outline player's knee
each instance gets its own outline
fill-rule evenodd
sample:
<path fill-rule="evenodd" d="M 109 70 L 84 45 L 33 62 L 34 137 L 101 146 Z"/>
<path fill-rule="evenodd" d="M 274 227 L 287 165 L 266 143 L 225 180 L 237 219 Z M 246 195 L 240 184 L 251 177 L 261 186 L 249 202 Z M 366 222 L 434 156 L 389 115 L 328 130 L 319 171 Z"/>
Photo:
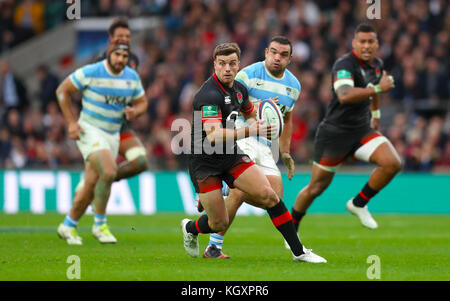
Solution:
<path fill-rule="evenodd" d="M 279 200 L 276 194 L 273 189 L 269 186 L 264 186 L 259 189 L 259 195 L 258 197 L 261 201 L 262 199 L 262 205 L 266 208 L 270 208 L 276 205 L 279 201 Z"/>
<path fill-rule="evenodd" d="M 383 167 L 386 171 L 388 173 L 392 175 L 394 175 L 398 173 L 402 170 L 402 163 L 400 159 L 396 158 L 397 159 L 393 159 L 386 163 Z"/>
<path fill-rule="evenodd" d="M 101 174 L 100 177 L 102 180 L 109 183 L 109 182 L 113 183 L 115 179 L 117 174 L 117 167 L 107 167 L 109 168 L 105 168 Z"/>

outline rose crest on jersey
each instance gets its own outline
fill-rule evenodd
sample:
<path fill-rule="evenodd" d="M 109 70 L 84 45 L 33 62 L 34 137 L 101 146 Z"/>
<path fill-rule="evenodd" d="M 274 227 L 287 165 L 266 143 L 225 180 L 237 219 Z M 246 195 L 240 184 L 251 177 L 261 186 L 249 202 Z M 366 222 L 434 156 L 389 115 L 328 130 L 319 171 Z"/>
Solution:
<path fill-rule="evenodd" d="M 237 95 L 237 99 L 239 103 L 240 104 L 241 104 L 243 100 L 243 96 L 241 92 L 238 92 Z"/>

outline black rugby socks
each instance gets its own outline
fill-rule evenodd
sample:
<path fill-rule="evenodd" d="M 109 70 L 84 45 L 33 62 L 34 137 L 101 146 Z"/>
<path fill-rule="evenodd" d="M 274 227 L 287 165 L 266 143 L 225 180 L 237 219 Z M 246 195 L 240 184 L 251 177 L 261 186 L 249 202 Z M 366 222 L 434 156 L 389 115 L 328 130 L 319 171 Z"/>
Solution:
<path fill-rule="evenodd" d="M 353 204 L 357 207 L 361 207 L 361 208 L 367 205 L 371 198 L 372 198 L 380 191 L 377 191 L 371 188 L 367 182 L 366 184 L 363 188 L 357 195 L 353 200 Z"/>
<path fill-rule="evenodd" d="M 298 231 L 299 225 L 299 224 L 304 216 L 305 216 L 306 212 L 302 212 L 296 211 L 293 207 L 291 210 L 292 219 L 295 230 Z"/>
<path fill-rule="evenodd" d="M 192 220 L 186 224 L 186 228 L 187 232 L 197 235 L 200 233 L 213 233 L 217 232 L 213 230 L 209 227 L 208 221 L 208 217 L 205 213 L 204 215 L 200 216 L 197 220 L 193 221 Z"/>
<path fill-rule="evenodd" d="M 304 254 L 302 245 L 298 237 L 292 221 L 292 217 L 286 207 L 284 203 L 280 200 L 278 204 L 273 207 L 266 209 L 274 225 L 281 233 L 289 245 L 293 254 L 297 256 Z"/>

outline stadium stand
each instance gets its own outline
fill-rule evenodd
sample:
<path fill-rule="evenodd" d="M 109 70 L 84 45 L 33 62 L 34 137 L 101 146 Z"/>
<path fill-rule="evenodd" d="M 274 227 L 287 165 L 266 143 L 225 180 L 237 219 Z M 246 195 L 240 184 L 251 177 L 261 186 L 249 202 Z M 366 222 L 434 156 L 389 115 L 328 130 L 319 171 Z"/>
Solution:
<path fill-rule="evenodd" d="M 163 26 L 147 33 L 141 43 L 133 49 L 140 61 L 139 72 L 149 100 L 148 114 L 131 124 L 147 148 L 151 169 L 186 169 L 184 155 L 175 155 L 171 146 L 172 138 L 178 133 L 171 131 L 172 121 L 178 118 L 191 119 L 191 102 L 195 92 L 212 71 L 212 50 L 216 44 L 227 41 L 237 41 L 243 52 L 241 67 L 264 59 L 264 50 L 270 37 L 276 34 L 283 34 L 290 38 L 294 46 L 293 58 L 289 68 L 299 79 L 302 85 L 300 100 L 294 108 L 294 129 L 291 150 L 297 164 L 308 164 L 311 159 L 314 133 L 331 99 L 330 65 L 349 49 L 355 25 L 366 20 L 367 1 L 254 0 L 206 1 L 168 0 L 148 1 L 101 0 L 97 1 L 82 1 L 82 18 L 124 16 L 130 18 L 150 16 L 160 18 Z M 450 169 L 450 61 L 449 56 L 450 8 L 446 0 L 400 0 L 396 1 L 383 1 L 381 19 L 372 21 L 379 33 L 380 48 L 377 55 L 383 59 L 387 70 L 396 79 L 396 88 L 381 98 L 382 132 L 392 141 L 405 163 L 405 171 L 434 171 Z M 2 61 L 0 72 L 0 168 L 81 168 L 82 160 L 73 140 L 67 139 L 64 122 L 51 90 L 60 79 L 45 66 L 40 64 L 34 75 L 40 84 L 38 95 L 27 95 L 27 89 L 7 66 L 15 63 Z M 66 22 L 63 1 L 5 0 L 0 2 L 0 53 L 13 52 L 18 45 Z M 74 110 L 79 110 L 79 103 L 74 101 Z M 31 105 L 26 98 L 31 98 L 36 105 Z"/>

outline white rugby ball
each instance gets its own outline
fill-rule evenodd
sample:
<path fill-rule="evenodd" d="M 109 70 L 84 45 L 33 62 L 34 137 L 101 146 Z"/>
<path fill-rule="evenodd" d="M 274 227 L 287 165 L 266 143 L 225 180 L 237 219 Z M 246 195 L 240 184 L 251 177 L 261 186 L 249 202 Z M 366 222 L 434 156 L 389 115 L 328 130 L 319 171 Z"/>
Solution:
<path fill-rule="evenodd" d="M 283 129 L 284 123 L 283 116 L 278 106 L 273 101 L 269 99 L 265 99 L 260 102 L 257 114 L 257 120 L 263 120 L 267 123 L 271 124 L 272 128 L 272 133 L 271 140 L 277 139 L 281 134 Z"/>

